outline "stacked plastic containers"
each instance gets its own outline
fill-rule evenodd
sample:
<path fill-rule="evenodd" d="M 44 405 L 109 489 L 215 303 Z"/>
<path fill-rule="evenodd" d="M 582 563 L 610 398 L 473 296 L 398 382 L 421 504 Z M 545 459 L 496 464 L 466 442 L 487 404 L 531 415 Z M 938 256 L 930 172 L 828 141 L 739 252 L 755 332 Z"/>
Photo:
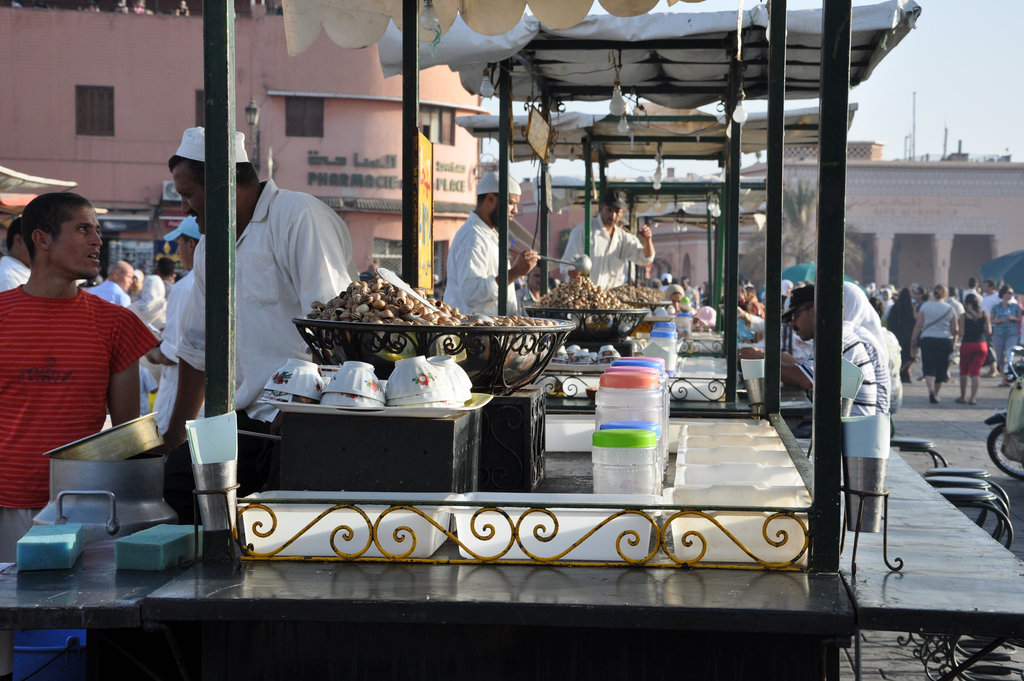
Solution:
<path fill-rule="evenodd" d="M 658 459 L 658 443 L 656 431 L 645 428 L 605 428 L 594 432 L 592 438 L 593 493 L 598 494 L 661 494 L 662 477 Z"/>
<path fill-rule="evenodd" d="M 676 314 L 674 322 L 678 337 L 685 340 L 691 339 L 693 325 L 693 315 L 687 311 L 683 311 Z"/>
<path fill-rule="evenodd" d="M 674 322 L 655 322 L 649 337 L 648 343 L 644 351 L 645 356 L 664 359 L 665 370 L 668 376 L 675 376 L 677 361 L 677 348 L 676 327 Z"/>
<path fill-rule="evenodd" d="M 667 380 L 659 362 L 652 358 L 622 358 L 615 361 L 601 376 L 599 389 L 596 396 L 595 428 L 599 430 L 605 424 L 628 422 L 645 422 L 659 425 L 656 431 L 659 471 L 663 477 L 667 461 L 668 448 L 667 399 Z"/>

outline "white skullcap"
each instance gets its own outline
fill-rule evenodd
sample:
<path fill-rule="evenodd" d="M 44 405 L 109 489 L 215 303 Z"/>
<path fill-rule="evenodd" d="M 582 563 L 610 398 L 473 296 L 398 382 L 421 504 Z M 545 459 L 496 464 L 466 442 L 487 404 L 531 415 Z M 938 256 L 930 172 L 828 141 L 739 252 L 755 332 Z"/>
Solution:
<path fill-rule="evenodd" d="M 478 183 L 477 190 L 477 195 L 483 195 L 492 193 L 497 194 L 499 190 L 499 180 L 497 172 L 490 172 L 483 176 Z M 510 176 L 508 179 L 508 191 L 510 195 L 521 195 L 521 189 L 519 183 Z"/>
<path fill-rule="evenodd" d="M 174 155 L 205 163 L 205 131 L 203 127 L 194 127 L 185 130 L 180 144 Z M 248 162 L 248 157 L 245 148 L 243 132 L 235 131 L 234 138 L 235 163 Z"/>

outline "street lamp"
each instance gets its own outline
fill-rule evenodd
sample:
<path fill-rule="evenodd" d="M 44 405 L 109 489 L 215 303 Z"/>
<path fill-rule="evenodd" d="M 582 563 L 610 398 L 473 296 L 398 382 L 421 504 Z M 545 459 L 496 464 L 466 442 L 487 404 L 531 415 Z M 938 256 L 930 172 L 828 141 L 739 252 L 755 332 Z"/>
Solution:
<path fill-rule="evenodd" d="M 252 157 L 250 160 L 255 169 L 259 172 L 260 166 L 260 133 L 258 127 L 260 110 L 252 97 L 249 103 L 245 108 L 245 113 L 246 119 L 250 132 L 250 136 L 252 140 Z"/>

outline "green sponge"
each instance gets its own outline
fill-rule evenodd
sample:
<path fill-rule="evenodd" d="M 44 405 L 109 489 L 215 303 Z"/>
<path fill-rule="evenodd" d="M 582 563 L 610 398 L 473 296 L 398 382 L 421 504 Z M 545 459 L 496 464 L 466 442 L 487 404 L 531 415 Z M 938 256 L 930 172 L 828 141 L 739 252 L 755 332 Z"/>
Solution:
<path fill-rule="evenodd" d="M 161 524 L 140 531 L 114 541 L 116 569 L 127 569 L 161 571 L 177 565 L 179 557 L 192 558 L 194 550 L 194 533 L 192 525 L 181 525 Z M 199 532 L 200 556 L 202 549 L 202 528 Z"/>
<path fill-rule="evenodd" d="M 84 536 L 83 526 L 79 524 L 65 524 L 61 525 L 34 525 L 17 543 L 16 554 L 19 571 L 54 569 L 66 569 L 72 567 L 82 551 Z"/>

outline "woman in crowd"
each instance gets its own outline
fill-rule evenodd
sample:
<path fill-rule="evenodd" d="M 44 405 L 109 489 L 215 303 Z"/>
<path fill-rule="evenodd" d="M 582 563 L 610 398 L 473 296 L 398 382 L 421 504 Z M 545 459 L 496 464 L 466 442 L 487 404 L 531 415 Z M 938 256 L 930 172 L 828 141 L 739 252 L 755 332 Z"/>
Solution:
<path fill-rule="evenodd" d="M 892 388 L 889 367 L 889 353 L 887 340 L 878 315 L 872 306 L 863 290 L 858 286 L 850 282 L 844 282 L 844 294 L 843 325 L 852 329 L 867 351 L 874 369 L 877 394 L 877 409 L 879 413 L 891 413 L 891 404 Z"/>
<path fill-rule="evenodd" d="M 916 360 L 919 347 L 921 357 L 923 374 L 929 390 L 929 399 L 932 404 L 940 403 L 939 394 L 942 384 L 949 381 L 948 368 L 959 331 L 959 321 L 953 307 L 946 303 L 947 289 L 943 284 L 937 284 L 932 290 L 932 299 L 922 303 L 918 311 L 911 340 L 911 348 Z"/>
<path fill-rule="evenodd" d="M 901 355 L 900 378 L 903 383 L 911 383 L 912 379 L 910 370 L 914 360 L 911 349 L 911 339 L 916 319 L 916 313 L 910 288 L 903 287 L 890 310 L 887 322 L 887 328 L 896 336 L 901 348 Z"/>
<path fill-rule="evenodd" d="M 991 334 L 992 328 L 988 315 L 981 309 L 978 296 L 969 292 L 963 301 L 965 311 L 960 320 L 961 331 L 960 360 L 960 396 L 955 402 L 975 405 L 980 383 L 980 373 L 988 352 L 987 334 Z M 971 390 L 969 399 L 965 398 L 969 378 Z"/>
<path fill-rule="evenodd" d="M 991 310 L 991 318 L 992 336 L 997 367 L 1001 371 L 1007 360 L 1006 352 L 1016 345 L 1019 339 L 1019 326 L 1021 319 L 1021 309 L 1014 297 L 1014 291 L 1011 286 L 1003 285 L 999 290 L 999 301 Z M 1012 385 L 1004 379 L 1000 382 L 1002 386 Z"/>

